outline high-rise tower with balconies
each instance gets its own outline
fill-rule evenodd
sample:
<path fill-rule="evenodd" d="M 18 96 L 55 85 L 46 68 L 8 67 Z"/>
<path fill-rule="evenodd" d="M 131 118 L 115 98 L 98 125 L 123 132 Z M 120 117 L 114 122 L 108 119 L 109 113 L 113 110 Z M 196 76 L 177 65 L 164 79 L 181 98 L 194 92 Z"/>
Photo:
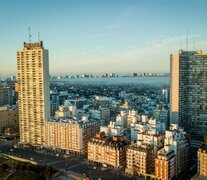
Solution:
<path fill-rule="evenodd" d="M 49 79 L 49 65 L 48 50 L 43 48 L 43 43 L 41 40 L 40 42 L 28 43 L 24 42 L 24 48 L 17 51 L 17 64 L 18 90 L 19 119 L 20 137 L 20 142 L 25 143 L 36 144 L 40 144 L 44 145 L 46 136 L 45 131 L 45 125 L 47 121 L 50 117 L 50 102 Z"/>

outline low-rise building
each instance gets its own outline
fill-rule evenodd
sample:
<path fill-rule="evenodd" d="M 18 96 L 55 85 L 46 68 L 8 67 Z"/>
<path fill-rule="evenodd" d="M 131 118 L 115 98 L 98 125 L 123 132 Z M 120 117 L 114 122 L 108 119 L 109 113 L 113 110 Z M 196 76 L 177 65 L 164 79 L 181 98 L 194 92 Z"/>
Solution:
<path fill-rule="evenodd" d="M 107 126 L 101 126 L 100 128 L 100 132 L 104 132 L 106 136 L 112 137 L 115 136 L 124 136 L 124 128 L 122 126 L 118 126 L 114 123 L 116 122 L 110 121 L 109 125 Z"/>
<path fill-rule="evenodd" d="M 111 111 L 110 113 L 110 108 L 108 107 L 104 107 L 100 106 L 99 108 L 100 112 L 100 119 L 101 119 L 107 122 L 110 121 Z"/>
<path fill-rule="evenodd" d="M 91 139 L 88 143 L 88 160 L 92 162 L 95 162 L 108 165 L 116 168 L 123 167 L 125 166 L 126 152 L 127 143 L 124 139 L 123 137 L 119 136 L 110 137 L 106 137 L 104 133 L 98 133 L 95 138 L 91 138 Z"/>
<path fill-rule="evenodd" d="M 207 145 L 205 144 L 203 144 L 203 146 L 202 144 L 198 150 L 198 172 L 200 176 L 206 176 L 207 179 Z"/>
<path fill-rule="evenodd" d="M 54 115 L 55 119 L 70 117 L 76 116 L 76 106 L 70 105 L 68 106 L 59 106 L 59 110 L 55 111 L 55 117 Z"/>
<path fill-rule="evenodd" d="M 59 93 L 54 91 L 50 91 L 50 104 L 51 112 L 50 110 L 51 116 L 52 118 L 55 114 L 55 113 L 58 109 L 60 105 L 59 94 Z"/>
<path fill-rule="evenodd" d="M 18 109 L 16 106 L 2 106 L 4 107 L 0 107 L 0 129 L 7 127 L 17 127 L 19 126 L 19 122 Z"/>
<path fill-rule="evenodd" d="M 170 146 L 165 146 L 164 148 L 158 151 L 157 156 L 155 159 L 155 176 L 157 179 L 164 180 L 170 180 L 176 176 L 176 155 L 174 151 L 174 150 L 171 149 Z"/>
<path fill-rule="evenodd" d="M 94 137 L 99 130 L 100 125 L 100 121 L 99 120 L 87 119 L 87 117 L 83 117 L 81 120 L 67 119 L 69 118 L 63 119 L 54 119 L 47 122 L 46 137 L 46 146 L 50 147 L 51 148 L 55 148 L 64 150 L 79 153 L 77 154 L 82 154 L 86 152 L 87 150 L 87 143 L 90 139 L 90 138 Z"/>
<path fill-rule="evenodd" d="M 151 145 L 138 142 L 129 146 L 127 150 L 126 157 L 126 167 L 125 171 L 127 174 L 136 175 L 143 175 L 145 176 L 154 173 L 154 147 Z"/>
<path fill-rule="evenodd" d="M 127 111 L 121 111 L 119 115 L 116 116 L 116 125 L 118 126 L 122 126 L 124 128 L 128 127 L 127 126 L 127 115 L 128 115 Z"/>
<path fill-rule="evenodd" d="M 189 150 L 189 143 L 187 139 L 187 135 L 185 131 L 181 128 L 179 128 L 177 124 L 172 124 L 171 123 L 170 130 L 165 131 L 165 138 L 164 142 L 165 146 L 167 145 L 171 147 L 171 149 L 173 149 L 176 155 L 176 177 L 188 168 L 190 155 Z"/>
<path fill-rule="evenodd" d="M 139 119 L 140 121 L 140 116 L 139 116 L 137 111 L 135 110 L 129 110 L 127 118 L 127 124 L 130 125 L 132 123 L 136 123 Z"/>

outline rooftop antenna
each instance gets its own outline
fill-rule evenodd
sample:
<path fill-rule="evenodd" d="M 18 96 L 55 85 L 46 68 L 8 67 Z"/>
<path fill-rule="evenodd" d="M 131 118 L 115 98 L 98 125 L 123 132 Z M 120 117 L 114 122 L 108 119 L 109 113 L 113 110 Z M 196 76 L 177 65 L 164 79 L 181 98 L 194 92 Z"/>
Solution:
<path fill-rule="evenodd" d="M 183 42 L 181 38 L 181 51 L 183 48 Z"/>
<path fill-rule="evenodd" d="M 29 25 L 28 31 L 29 39 L 29 43 L 31 43 L 31 29 Z"/>
<path fill-rule="evenodd" d="M 188 28 L 187 26 L 187 31 L 186 44 L 186 49 L 188 52 Z"/>
<path fill-rule="evenodd" d="M 40 41 L 40 32 L 38 32 L 38 41 Z"/>
<path fill-rule="evenodd" d="M 194 30 L 193 43 L 193 50 L 195 50 L 195 28 Z"/>

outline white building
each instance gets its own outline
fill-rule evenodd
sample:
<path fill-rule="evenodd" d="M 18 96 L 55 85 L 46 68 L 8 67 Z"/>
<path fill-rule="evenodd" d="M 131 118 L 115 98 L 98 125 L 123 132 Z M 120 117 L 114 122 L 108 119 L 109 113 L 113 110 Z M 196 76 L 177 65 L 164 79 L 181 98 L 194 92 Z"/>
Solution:
<path fill-rule="evenodd" d="M 58 109 L 55 113 L 55 117 L 56 119 L 63 118 L 71 116 L 76 116 L 76 106 L 70 105 L 68 106 L 59 106 L 59 111 Z"/>
<path fill-rule="evenodd" d="M 148 117 L 144 115 L 137 119 L 139 119 L 136 123 L 132 123 L 129 125 L 128 126 L 130 129 L 131 137 L 131 141 L 138 140 L 142 137 L 143 133 L 147 134 L 148 135 L 156 136 L 164 132 L 165 130 L 165 123 L 163 122 L 158 121 L 155 119 L 148 119 Z"/>
<path fill-rule="evenodd" d="M 176 169 L 176 173 L 177 175 L 184 171 L 188 165 L 189 155 L 189 144 L 187 140 L 187 135 L 184 131 L 183 129 L 179 128 L 177 124 L 171 124 L 170 129 L 170 130 L 165 131 L 165 136 L 164 145 L 166 146 L 170 146 L 170 149 L 174 150 L 174 151 L 176 155 L 176 165 L 177 163 Z"/>
<path fill-rule="evenodd" d="M 104 132 L 106 136 L 112 137 L 115 136 L 123 136 L 124 134 L 124 130 L 121 126 L 117 126 L 115 123 L 115 122 L 110 121 L 109 125 L 107 126 L 101 126 L 100 128 L 100 132 Z"/>
<path fill-rule="evenodd" d="M 121 111 L 119 115 L 117 115 L 116 120 L 115 122 L 117 123 L 114 123 L 118 126 L 122 126 L 124 128 L 128 127 L 127 126 L 127 117 L 128 113 L 125 111 Z"/>

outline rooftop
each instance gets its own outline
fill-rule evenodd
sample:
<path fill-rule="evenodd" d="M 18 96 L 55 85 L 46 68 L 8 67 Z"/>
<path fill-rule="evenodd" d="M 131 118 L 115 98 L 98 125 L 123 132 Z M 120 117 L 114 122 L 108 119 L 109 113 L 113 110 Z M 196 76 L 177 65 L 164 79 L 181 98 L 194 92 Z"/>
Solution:
<path fill-rule="evenodd" d="M 96 122 L 98 120 L 92 119 L 83 120 L 81 119 L 77 119 L 73 117 L 65 117 L 63 118 L 55 119 L 51 119 L 47 122 L 56 123 L 54 122 L 61 123 L 76 124 L 84 124 L 92 122 Z"/>
<path fill-rule="evenodd" d="M 41 40 L 40 42 L 36 42 L 30 43 L 24 42 L 24 49 L 27 50 L 34 49 L 43 48 L 43 43 Z"/>
<path fill-rule="evenodd" d="M 202 144 L 199 149 L 200 152 L 207 154 L 207 144 Z"/>
<path fill-rule="evenodd" d="M 158 155 L 161 156 L 171 156 L 175 155 L 175 152 L 171 149 L 166 148 L 162 148 L 159 152 L 158 150 Z"/>
<path fill-rule="evenodd" d="M 124 148 L 124 147 L 128 145 L 128 143 L 124 140 L 122 136 L 109 137 L 103 136 L 96 136 L 96 137 L 91 139 L 89 142 L 91 143 L 100 144 L 98 145 L 108 146 L 116 148 L 120 149 L 119 150 Z"/>
<path fill-rule="evenodd" d="M 148 144 L 144 143 L 140 144 L 142 145 L 137 145 L 136 143 L 131 145 L 127 148 L 130 149 L 143 152 L 147 152 L 154 147 Z"/>

